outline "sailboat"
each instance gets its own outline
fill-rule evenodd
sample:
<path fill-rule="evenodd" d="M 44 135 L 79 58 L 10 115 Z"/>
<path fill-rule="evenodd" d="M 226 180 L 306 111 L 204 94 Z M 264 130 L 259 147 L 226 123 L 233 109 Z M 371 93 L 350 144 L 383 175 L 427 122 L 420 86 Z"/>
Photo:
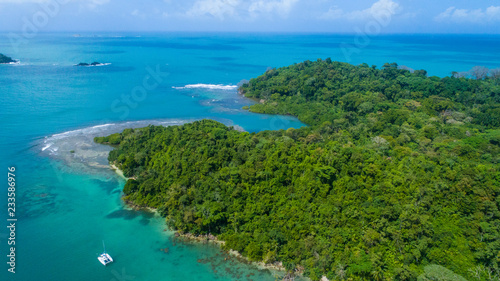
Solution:
<path fill-rule="evenodd" d="M 103 244 L 104 252 L 100 255 L 98 256 L 98 260 L 105 266 L 113 261 L 112 257 L 106 252 L 105 247 L 104 241 L 103 240 Z"/>

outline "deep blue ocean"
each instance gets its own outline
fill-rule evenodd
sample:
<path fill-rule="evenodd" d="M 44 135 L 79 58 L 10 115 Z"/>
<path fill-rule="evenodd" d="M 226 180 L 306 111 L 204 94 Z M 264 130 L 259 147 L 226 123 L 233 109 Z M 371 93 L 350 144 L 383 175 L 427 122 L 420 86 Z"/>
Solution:
<path fill-rule="evenodd" d="M 59 33 L 55 34 L 39 34 L 14 47 L 6 34 L 0 34 L 0 52 L 19 60 L 18 64 L 0 65 L 0 148 L 0 168 L 3 172 L 0 198 L 0 280 L 106 280 L 275 280 L 278 273 L 236 261 L 212 245 L 183 243 L 176 240 L 162 218 L 152 213 L 130 210 L 121 201 L 121 190 L 125 181 L 107 166 L 106 156 L 111 148 L 94 144 L 92 138 L 117 132 L 129 127 L 141 127 L 149 124 L 176 125 L 204 118 L 210 118 L 250 132 L 301 127 L 305 125 L 294 118 L 253 114 L 240 109 L 253 102 L 238 95 L 236 87 L 240 81 L 260 75 L 270 67 L 280 67 L 303 61 L 330 57 L 334 60 L 380 66 L 387 62 L 395 62 L 416 69 L 426 69 L 430 75 L 447 76 L 453 71 L 466 71 L 477 65 L 500 68 L 500 36 L 481 35 L 388 35 L 372 37 L 360 46 L 355 35 L 285 34 L 200 34 L 104 33 L 82 34 Z M 8 272 L 9 251 L 7 221 L 7 175 L 9 167 L 15 167 L 16 186 L 15 275 Z M 96 258 L 102 250 L 102 240 L 115 262 L 104 268 Z M 100 62 L 100 66 L 78 67 L 74 64 Z"/>

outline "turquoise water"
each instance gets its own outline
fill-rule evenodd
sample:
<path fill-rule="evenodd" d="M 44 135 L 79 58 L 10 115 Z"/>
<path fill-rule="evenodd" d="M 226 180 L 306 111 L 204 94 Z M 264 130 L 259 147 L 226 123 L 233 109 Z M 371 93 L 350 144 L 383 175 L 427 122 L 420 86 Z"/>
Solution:
<path fill-rule="evenodd" d="M 279 67 L 306 60 L 330 57 L 334 60 L 380 65 L 395 61 L 415 69 L 427 69 L 430 75 L 446 76 L 452 71 L 466 71 L 477 64 L 493 68 L 500 67 L 500 36 L 391 35 L 370 38 L 368 44 L 349 49 L 350 57 L 345 56 L 345 46 L 355 46 L 355 35 L 220 34 L 101 34 L 75 36 L 71 34 L 38 34 L 15 50 L 4 33 L 0 35 L 0 52 L 21 60 L 19 65 L 0 65 L 0 120 L 2 125 L 0 144 L 1 169 L 16 166 L 16 274 L 7 273 L 7 256 L 7 177 L 0 193 L 0 260 L 4 265 L 0 272 L 0 280 L 275 280 L 275 273 L 235 261 L 212 245 L 179 243 L 166 228 L 163 219 L 151 213 L 127 209 L 120 200 L 124 180 L 107 167 L 106 158 L 109 147 L 92 144 L 92 137 L 119 131 L 127 127 L 140 127 L 149 124 L 175 125 L 203 118 L 211 118 L 250 132 L 304 126 L 295 118 L 252 114 L 240 109 L 252 103 L 236 94 L 235 86 L 242 80 L 257 76 L 270 67 Z M 107 267 L 102 266 L 95 257 L 102 251 L 102 239 L 115 262 Z M 94 67 L 75 67 L 77 63 L 95 61 L 108 64 Z M 151 72 L 160 72 L 159 76 L 152 76 Z"/>

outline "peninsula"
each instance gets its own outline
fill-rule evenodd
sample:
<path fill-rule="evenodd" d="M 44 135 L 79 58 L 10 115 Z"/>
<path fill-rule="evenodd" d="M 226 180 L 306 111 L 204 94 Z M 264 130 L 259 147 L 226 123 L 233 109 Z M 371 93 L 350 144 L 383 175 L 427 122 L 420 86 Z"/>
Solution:
<path fill-rule="evenodd" d="M 0 53 L 0 64 L 3 64 L 14 63 L 18 61 L 14 60 L 10 57 L 4 55 Z"/>
<path fill-rule="evenodd" d="M 319 280 L 324 276 L 332 280 L 434 280 L 439 276 L 447 276 L 448 280 L 472 280 L 474 272 L 498 270 L 500 253 L 500 98 L 500 79 L 493 77 L 428 77 L 425 70 L 410 71 L 392 63 L 379 68 L 365 64 L 356 65 L 320 59 L 271 70 L 241 86 L 240 93 L 259 102 L 249 107 L 251 112 L 294 115 L 310 126 L 297 129 L 244 133 L 209 119 L 178 126 L 150 126 L 139 129 L 128 129 L 118 134 L 96 138 L 95 142 L 112 144 L 116 147 L 109 155 L 109 161 L 119 167 L 129 179 L 124 188 L 124 199 L 138 205 L 157 208 L 166 218 L 169 225 L 180 232 L 215 236 L 224 242 L 223 248 L 235 250 L 252 260 L 268 262 L 281 261 L 287 270 L 301 269 L 311 280 Z"/>

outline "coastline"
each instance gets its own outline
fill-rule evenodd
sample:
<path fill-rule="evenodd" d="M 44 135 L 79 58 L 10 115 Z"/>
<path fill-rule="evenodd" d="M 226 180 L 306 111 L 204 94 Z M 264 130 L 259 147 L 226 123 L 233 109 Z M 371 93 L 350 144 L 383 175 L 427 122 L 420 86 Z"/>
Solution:
<path fill-rule="evenodd" d="M 179 238 L 183 239 L 182 243 L 210 243 L 216 245 L 222 249 L 222 246 L 225 245 L 225 241 L 220 240 L 212 234 L 204 235 L 195 235 L 191 233 L 182 233 L 176 230 L 172 230 L 167 224 L 165 230 L 170 230 L 174 232 L 174 239 Z M 286 270 L 281 261 L 276 261 L 272 263 L 268 263 L 252 261 L 237 251 L 231 249 L 225 252 L 237 259 L 241 262 L 253 265 L 262 270 L 272 270 L 286 273 Z M 127 200 L 124 200 L 125 206 L 130 208 L 136 211 L 145 210 L 156 214 L 161 215 L 158 211 L 158 209 L 150 207 L 137 205 Z M 126 177 L 123 171 L 114 164 L 116 163 L 109 163 L 110 168 L 115 171 L 115 173 L 125 180 L 134 179 L 134 177 Z M 302 268 L 299 270 L 295 269 L 295 274 L 303 278 L 305 278 L 303 275 L 303 270 Z"/>
<path fill-rule="evenodd" d="M 191 233 L 181 233 L 173 229 L 175 238 L 183 238 L 185 241 L 182 242 L 207 243 L 211 243 L 217 245 L 221 247 L 225 245 L 225 241 L 220 240 L 216 237 L 210 234 L 206 235 L 195 235 Z M 268 263 L 251 261 L 240 253 L 232 249 L 226 252 L 238 259 L 242 262 L 251 264 L 261 269 L 276 270 L 274 271 L 286 272 L 286 270 L 281 262 L 277 261 L 273 263 Z M 142 206 L 137 205 L 129 201 L 124 201 L 126 206 L 134 210 L 145 210 L 149 211 L 153 213 L 159 214 L 158 210 L 154 208 Z M 110 163 L 109 165 L 111 169 L 115 171 L 115 173 L 125 180 L 134 179 L 133 177 L 129 178 L 125 176 L 122 170 L 117 167 L 114 163 Z M 302 276 L 302 272 L 295 272 L 299 275 Z M 165 229 L 169 228 L 167 224 Z"/>
<path fill-rule="evenodd" d="M 127 180 L 130 178 L 125 177 L 125 176 L 122 170 L 118 168 L 115 164 L 111 163 L 109 165 L 111 169 L 115 171 L 115 173 L 119 175 L 122 178 Z"/>
<path fill-rule="evenodd" d="M 254 265 L 255 266 L 260 269 L 265 269 L 283 272 L 287 272 L 281 261 L 277 261 L 273 263 L 268 263 L 252 261 L 247 257 L 244 256 L 240 253 L 231 249 L 225 252 L 229 253 L 228 254 L 236 258 L 242 262 Z M 195 235 L 191 233 L 180 233 L 179 231 L 175 231 L 173 235 L 177 238 L 183 238 L 186 243 L 192 242 L 195 243 L 210 243 L 221 247 L 225 245 L 225 241 L 220 240 L 216 237 L 210 234 L 206 235 Z M 302 271 L 296 273 L 296 274 L 302 276 Z"/>
<path fill-rule="evenodd" d="M 111 169 L 115 171 L 115 173 L 119 175 L 122 178 L 126 180 L 133 179 L 135 180 L 137 178 L 133 177 L 127 177 L 123 174 L 125 173 L 113 163 L 110 163 L 109 165 Z"/>
<path fill-rule="evenodd" d="M 158 211 L 158 209 L 150 207 L 137 205 L 130 201 L 126 200 L 123 199 L 123 197 L 121 198 L 125 204 L 125 207 L 132 209 L 137 211 L 144 210 L 160 215 Z M 126 177 L 121 169 L 118 168 L 114 163 L 110 163 L 109 165 L 111 169 L 115 171 L 115 173 L 125 180 L 134 179 L 136 178 L 132 177 Z"/>

